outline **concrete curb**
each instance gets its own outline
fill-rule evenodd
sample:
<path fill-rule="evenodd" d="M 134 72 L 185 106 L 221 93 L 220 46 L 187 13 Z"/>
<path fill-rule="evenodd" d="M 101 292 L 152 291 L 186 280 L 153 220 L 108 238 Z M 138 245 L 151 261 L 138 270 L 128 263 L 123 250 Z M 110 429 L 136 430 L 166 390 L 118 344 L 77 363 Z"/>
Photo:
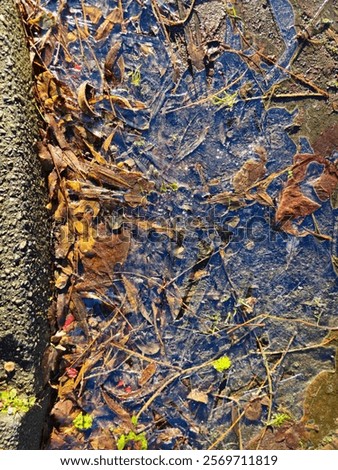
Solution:
<path fill-rule="evenodd" d="M 26 413 L 0 413 L 0 449 L 39 449 L 42 430 L 46 414 L 48 395 L 43 382 L 41 360 L 48 343 L 48 327 L 47 312 L 50 295 L 50 282 L 51 266 L 49 240 L 50 229 L 48 215 L 46 209 L 46 189 L 34 146 L 38 134 L 37 125 L 37 118 L 32 97 L 32 73 L 23 31 L 14 0 L 1 0 L 0 5 L 0 390 L 16 389 L 18 396 L 35 396 L 36 404 Z M 13 362 L 14 372 L 6 372 L 4 364 L 9 361 Z"/>

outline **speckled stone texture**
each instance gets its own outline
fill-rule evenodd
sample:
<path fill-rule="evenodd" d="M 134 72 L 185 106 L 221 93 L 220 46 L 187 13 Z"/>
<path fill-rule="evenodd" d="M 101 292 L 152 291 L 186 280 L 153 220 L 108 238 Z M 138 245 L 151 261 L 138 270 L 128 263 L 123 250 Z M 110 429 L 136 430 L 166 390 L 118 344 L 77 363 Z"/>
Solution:
<path fill-rule="evenodd" d="M 20 393 L 36 396 L 37 404 L 24 416 L 0 413 L 0 449 L 39 449 L 43 424 L 45 419 L 48 393 L 43 383 L 41 364 L 43 353 L 48 343 L 49 334 L 47 316 L 50 280 L 50 271 L 49 222 L 46 208 L 46 194 L 45 183 L 34 147 L 37 136 L 37 118 L 32 97 L 32 72 L 22 27 L 14 0 L 0 0 L 0 7 L 0 390 L 14 388 Z M 6 361 L 14 361 L 16 370 L 11 374 L 6 373 L 4 365 Z"/>

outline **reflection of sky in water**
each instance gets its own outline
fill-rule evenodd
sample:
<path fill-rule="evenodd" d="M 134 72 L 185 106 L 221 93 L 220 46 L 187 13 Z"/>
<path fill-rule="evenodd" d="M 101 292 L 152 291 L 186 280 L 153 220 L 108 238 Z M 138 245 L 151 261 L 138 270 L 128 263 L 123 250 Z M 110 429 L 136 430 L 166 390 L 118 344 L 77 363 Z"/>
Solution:
<path fill-rule="evenodd" d="M 257 348 L 255 337 L 247 331 L 234 341 L 223 327 L 229 324 L 240 323 L 261 313 L 315 321 L 316 305 L 311 303 L 315 297 L 322 300 L 320 323 L 327 324 L 334 309 L 335 280 L 331 264 L 330 243 L 310 237 L 296 238 L 274 229 L 274 210 L 255 204 L 231 213 L 225 206 L 208 204 L 208 195 L 231 190 L 231 176 L 250 158 L 258 158 L 256 146 L 264 147 L 268 154 L 267 171 L 271 173 L 291 164 L 297 147 L 285 130 L 295 115 L 280 107 L 265 109 L 259 97 L 284 77 L 280 68 L 264 66 L 265 76 L 248 68 L 247 64 L 237 53 L 225 52 L 217 60 L 212 81 L 207 87 L 205 72 L 183 74 L 173 91 L 171 61 L 162 34 L 147 1 L 143 8 L 135 1 L 123 2 L 128 8 L 128 17 L 140 15 L 138 23 L 129 23 L 124 34 L 116 26 L 107 40 L 91 44 L 99 60 L 104 59 L 113 41 L 122 40 L 121 50 L 128 74 L 140 67 L 141 85 L 116 88 L 113 93 L 139 100 L 148 105 L 146 110 L 132 111 L 116 107 L 118 116 L 125 124 L 126 131 L 115 136 L 116 162 L 132 158 L 138 169 L 154 180 L 158 191 L 149 195 L 147 208 L 124 208 L 124 223 L 132 228 L 133 236 L 129 258 L 120 269 L 138 288 L 140 299 L 152 318 L 160 314 L 156 323 L 161 332 L 163 344 L 161 352 L 168 362 L 187 367 L 206 361 L 219 353 L 229 353 L 234 363 L 226 386 L 232 391 L 246 385 L 253 373 L 264 378 L 265 371 L 261 356 L 253 353 Z M 318 331 L 270 320 L 265 322 L 266 328 L 258 328 L 259 335 L 266 334 L 271 350 L 285 348 L 293 335 L 293 348 L 320 341 Z M 270 3 L 286 47 L 279 64 L 286 67 L 296 47 L 293 11 L 288 1 L 275 0 Z M 184 407 L 197 404 L 170 403 L 187 394 L 185 386 L 180 382 L 162 392 L 156 403 L 165 409 L 167 420 L 188 433 L 191 426 L 180 417 Z M 238 98 L 232 109 L 212 105 L 210 101 L 185 108 L 190 101 L 196 102 L 239 79 L 238 83 L 226 90 L 230 94 L 236 93 L 241 86 L 249 84 L 252 100 L 245 101 Z M 93 56 L 84 42 L 87 64 L 80 73 L 70 69 L 72 65 L 54 66 L 57 73 L 75 88 L 84 78 L 100 88 L 101 84 Z M 158 342 L 158 332 L 140 315 L 130 315 L 128 319 L 134 329 L 129 335 L 131 343 L 147 345 Z M 325 203 L 315 215 L 324 233 L 333 235 L 332 211 L 329 203 Z M 190 385 L 207 389 L 220 380 L 213 371 L 192 374 Z M 140 228 L 136 220 L 152 221 L 174 231 L 167 234 Z M 236 50 L 241 48 L 240 39 L 227 21 L 226 43 Z M 118 301 L 124 297 L 123 282 L 117 279 L 110 291 L 111 298 Z M 201 272 L 191 299 L 187 298 L 192 282 L 192 268 L 198 261 Z M 74 1 L 67 15 L 70 25 L 74 16 L 83 21 L 78 2 Z M 270 197 L 276 198 L 285 180 L 282 175 L 269 188 Z M 243 302 L 251 296 L 257 300 L 253 310 L 243 314 Z M 109 128 L 109 122 L 99 120 L 87 124 L 94 130 Z M 211 412 L 214 402 L 210 401 L 200 413 L 199 419 L 203 421 Z M 70 51 L 82 63 L 81 52 L 75 42 Z M 99 4 L 108 12 L 116 3 L 108 0 Z M 309 178 L 318 173 L 318 164 L 312 164 L 308 171 Z M 304 138 L 300 143 L 300 150 L 310 151 L 309 143 Z M 141 44 L 146 44 L 152 52 L 147 55 L 141 54 Z M 311 187 L 304 182 L 304 192 L 310 196 Z M 212 411 L 216 421 L 225 414 Z M 304 226 L 314 229 L 309 216 Z M 236 227 L 230 224 L 236 216 L 240 216 Z M 173 183 L 178 185 L 177 191 L 169 187 Z M 94 307 L 94 303 L 87 300 L 87 306 Z M 182 310 L 182 300 L 189 306 Z M 115 383 L 113 375 L 107 382 Z M 85 2 L 94 5 L 98 2 Z"/>

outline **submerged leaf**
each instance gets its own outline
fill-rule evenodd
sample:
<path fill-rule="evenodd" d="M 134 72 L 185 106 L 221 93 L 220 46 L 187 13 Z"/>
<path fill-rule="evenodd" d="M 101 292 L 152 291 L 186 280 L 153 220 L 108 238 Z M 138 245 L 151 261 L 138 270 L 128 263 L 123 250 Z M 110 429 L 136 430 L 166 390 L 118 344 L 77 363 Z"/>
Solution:
<path fill-rule="evenodd" d="M 197 389 L 194 389 L 188 394 L 187 399 L 206 404 L 208 403 L 208 394 L 204 392 Z"/>
<path fill-rule="evenodd" d="M 150 362 L 145 368 L 142 372 L 138 382 L 141 387 L 147 383 L 153 376 L 155 373 L 157 369 L 157 366 L 155 362 Z"/>
<path fill-rule="evenodd" d="M 130 428 L 132 428 L 133 424 L 131 420 L 131 415 L 115 400 L 102 388 L 101 389 L 101 393 L 104 400 L 107 405 L 112 412 L 117 415 L 118 418 L 123 422 Z"/>
<path fill-rule="evenodd" d="M 234 175 L 233 180 L 233 186 L 236 193 L 241 193 L 245 191 L 250 188 L 250 186 L 260 179 L 264 176 L 266 171 L 265 162 L 261 160 L 259 161 L 252 159 L 248 159 L 244 164 L 238 172 Z"/>

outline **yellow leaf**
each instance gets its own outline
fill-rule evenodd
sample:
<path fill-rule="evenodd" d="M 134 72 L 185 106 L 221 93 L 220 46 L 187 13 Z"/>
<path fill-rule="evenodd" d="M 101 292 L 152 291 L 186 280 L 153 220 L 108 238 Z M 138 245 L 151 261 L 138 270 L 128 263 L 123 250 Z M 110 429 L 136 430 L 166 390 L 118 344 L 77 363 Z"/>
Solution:
<path fill-rule="evenodd" d="M 66 181 L 67 188 L 70 189 L 76 192 L 80 192 L 81 190 L 81 183 L 78 181 L 73 181 L 70 180 Z"/>
<path fill-rule="evenodd" d="M 86 253 L 90 252 L 93 248 L 95 244 L 95 239 L 92 237 L 87 238 L 89 239 L 81 238 L 80 239 L 78 243 L 79 248 L 82 253 Z"/>
<path fill-rule="evenodd" d="M 88 16 L 90 20 L 93 24 L 97 24 L 102 15 L 102 12 L 98 7 L 86 5 L 83 5 L 83 9 L 86 16 Z"/>
<path fill-rule="evenodd" d="M 55 281 L 55 287 L 58 289 L 63 289 L 66 285 L 68 281 L 69 277 L 69 275 L 63 272 L 62 273 L 58 275 Z"/>
<path fill-rule="evenodd" d="M 103 150 L 106 152 L 108 151 L 111 144 L 113 138 L 116 132 L 117 127 L 115 127 L 115 128 L 105 140 L 102 146 Z"/>
<path fill-rule="evenodd" d="M 100 210 L 100 204 L 96 201 L 88 201 L 82 200 L 78 202 L 73 201 L 70 205 L 70 206 L 72 210 L 72 215 L 76 216 L 79 215 L 84 214 L 90 211 L 92 212 L 92 217 L 96 217 L 98 214 Z"/>

